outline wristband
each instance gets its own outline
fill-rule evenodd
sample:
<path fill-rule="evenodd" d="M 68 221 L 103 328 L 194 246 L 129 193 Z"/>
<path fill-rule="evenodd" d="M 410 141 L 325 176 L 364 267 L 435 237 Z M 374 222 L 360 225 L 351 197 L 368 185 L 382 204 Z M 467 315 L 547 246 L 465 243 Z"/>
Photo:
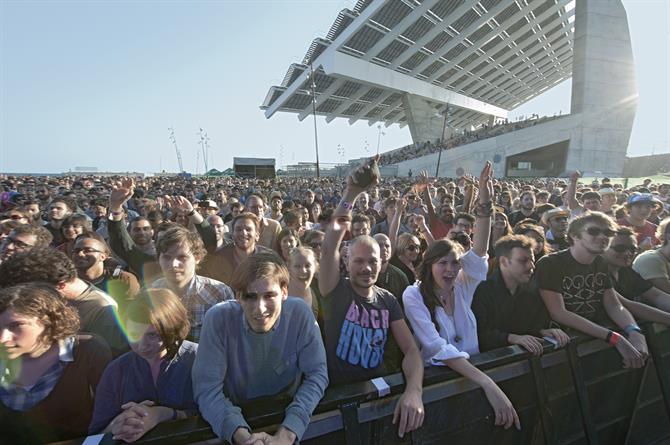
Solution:
<path fill-rule="evenodd" d="M 195 214 L 196 210 L 194 207 L 188 214 L 187 212 L 187 216 L 191 217 L 192 216 Z"/>
<path fill-rule="evenodd" d="M 353 209 L 353 204 L 348 202 L 344 200 L 342 200 L 339 205 L 344 209 L 348 211 L 354 210 Z"/>
<path fill-rule="evenodd" d="M 616 332 L 612 331 L 609 331 L 607 336 L 606 339 L 607 343 L 613 346 L 616 346 L 621 336 L 621 335 Z"/>
<path fill-rule="evenodd" d="M 638 325 L 634 324 L 630 324 L 624 328 L 624 334 L 627 339 L 633 331 L 635 331 L 641 334 L 642 332 L 641 328 Z"/>
<path fill-rule="evenodd" d="M 484 218 L 489 217 L 493 214 L 494 209 L 492 200 L 485 203 L 479 203 L 475 208 L 473 213 L 474 213 L 476 217 L 480 218 Z"/>
<path fill-rule="evenodd" d="M 121 211 L 112 211 L 109 213 L 113 216 L 118 216 L 123 214 L 125 212 Z"/>

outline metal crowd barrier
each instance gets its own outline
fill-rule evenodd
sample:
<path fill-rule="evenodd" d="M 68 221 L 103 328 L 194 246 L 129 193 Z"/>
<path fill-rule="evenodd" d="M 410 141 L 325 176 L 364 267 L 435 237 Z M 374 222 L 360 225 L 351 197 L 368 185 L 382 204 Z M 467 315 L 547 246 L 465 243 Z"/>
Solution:
<path fill-rule="evenodd" d="M 517 410 L 521 423 L 521 430 L 495 427 L 493 412 L 480 388 L 447 368 L 430 367 L 425 370 L 423 397 L 426 413 L 423 428 L 400 439 L 397 435 L 397 427 L 392 424 L 393 409 L 404 387 L 403 374 L 394 374 L 384 377 L 391 393 L 381 398 L 379 389 L 370 381 L 329 388 L 314 414 L 301 443 L 324 445 L 346 443 L 352 445 L 402 443 L 413 444 L 592 444 L 653 444 L 670 443 L 670 331 L 667 327 L 647 323 L 643 326 L 650 352 L 650 358 L 644 368 L 636 370 L 623 369 L 621 357 L 615 349 L 602 341 L 584 337 L 575 337 L 567 348 L 556 350 L 547 342 L 542 357 L 534 357 L 517 346 L 503 348 L 471 357 L 471 362 L 487 373 L 505 392 Z M 217 440 L 206 422 L 201 417 L 161 424 L 136 443 L 146 445 L 170 445 L 203 443 L 224 443 Z M 272 398 L 241 406 L 252 428 L 271 431 L 282 421 L 284 408 L 290 401 Z M 83 438 L 57 443 L 61 445 L 84 444 Z M 116 443 L 107 434 L 100 444 Z"/>

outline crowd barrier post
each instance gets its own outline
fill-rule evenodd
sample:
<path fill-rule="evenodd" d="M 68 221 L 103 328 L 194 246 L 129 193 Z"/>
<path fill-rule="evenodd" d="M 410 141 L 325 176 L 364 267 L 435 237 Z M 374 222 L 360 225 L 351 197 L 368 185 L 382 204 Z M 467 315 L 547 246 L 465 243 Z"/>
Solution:
<path fill-rule="evenodd" d="M 358 402 L 351 402 L 339 406 L 339 409 L 342 415 L 342 421 L 344 429 L 346 441 L 347 444 L 356 445 L 361 445 L 361 425 L 358 418 Z"/>
<path fill-rule="evenodd" d="M 648 324 L 643 327 L 651 357 L 655 367 L 656 372 L 658 376 L 661 393 L 664 401 L 666 413 L 670 420 L 670 368 L 667 357 L 668 352 L 663 352 L 660 339 L 659 326 L 655 324 Z"/>
<path fill-rule="evenodd" d="M 586 384 L 577 351 L 577 343 L 571 341 L 567 347 L 567 353 L 568 361 L 577 398 L 587 442 L 591 445 L 598 445 L 597 431 L 592 417 Z"/>
<path fill-rule="evenodd" d="M 534 384 L 538 406 L 538 410 L 544 439 L 546 445 L 553 445 L 558 443 L 557 439 L 555 436 L 555 430 L 553 418 L 549 403 L 548 393 L 546 387 L 546 381 L 540 356 L 533 356 L 529 358 L 529 362 Z"/>

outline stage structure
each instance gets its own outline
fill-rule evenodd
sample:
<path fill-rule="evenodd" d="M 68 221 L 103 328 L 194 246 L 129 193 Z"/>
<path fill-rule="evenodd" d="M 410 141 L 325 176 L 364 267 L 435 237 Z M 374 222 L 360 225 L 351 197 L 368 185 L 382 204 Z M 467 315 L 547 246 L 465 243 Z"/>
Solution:
<path fill-rule="evenodd" d="M 278 112 L 294 112 L 302 121 L 313 112 L 309 71 L 315 71 L 315 110 L 329 122 L 343 117 L 352 124 L 360 120 L 373 124 L 408 126 L 414 143 L 444 139 L 453 134 L 493 124 L 507 118 L 509 112 L 566 80 L 572 79 L 571 113 L 533 126 L 444 151 L 440 159 L 441 176 L 454 176 L 457 170 L 478 171 L 484 159 L 494 159 L 498 173 L 521 176 L 555 175 L 573 169 L 612 175 L 621 174 L 637 105 L 634 64 L 626 13 L 620 0 L 359 0 L 352 10 L 344 9 L 338 15 L 326 37 L 314 39 L 301 63 L 291 64 L 281 85 L 271 87 L 261 107 L 268 119 Z M 398 163 L 399 175 L 424 168 L 435 169 L 439 153 L 434 154 Z"/>
<path fill-rule="evenodd" d="M 251 158 L 233 157 L 233 167 L 235 176 L 254 178 L 273 178 L 276 176 L 275 167 L 275 159 L 271 158 Z"/>

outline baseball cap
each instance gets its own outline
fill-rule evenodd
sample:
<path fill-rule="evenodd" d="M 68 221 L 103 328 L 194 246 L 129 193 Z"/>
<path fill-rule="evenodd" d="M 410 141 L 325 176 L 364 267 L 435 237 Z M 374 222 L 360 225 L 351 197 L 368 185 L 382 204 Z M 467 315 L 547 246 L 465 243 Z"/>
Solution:
<path fill-rule="evenodd" d="M 658 205 L 662 205 L 662 202 L 655 197 L 655 196 L 650 193 L 633 193 L 628 199 L 627 203 L 630 205 L 638 203 L 643 203 L 647 202 L 652 203 Z"/>

